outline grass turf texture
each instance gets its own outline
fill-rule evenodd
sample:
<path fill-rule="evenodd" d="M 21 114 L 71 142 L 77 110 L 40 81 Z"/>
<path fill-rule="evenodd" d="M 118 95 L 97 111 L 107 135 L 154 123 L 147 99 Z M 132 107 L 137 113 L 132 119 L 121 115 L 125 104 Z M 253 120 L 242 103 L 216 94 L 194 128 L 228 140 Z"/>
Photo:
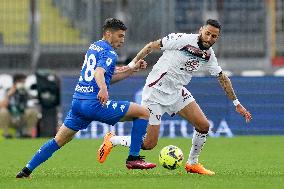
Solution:
<path fill-rule="evenodd" d="M 213 189 L 232 188 L 268 188 L 270 189 L 283 188 L 284 184 L 284 136 L 259 136 L 256 137 L 214 138 L 208 139 L 201 155 L 199 159 L 206 167 L 216 172 L 216 176 L 203 176 L 195 174 L 187 174 L 183 167 L 173 171 L 166 170 L 159 165 L 157 168 L 150 170 L 127 170 L 125 166 L 125 161 L 128 150 L 124 147 L 115 147 L 105 163 L 99 164 L 96 156 L 98 148 L 103 139 L 85 140 L 85 139 L 73 141 L 57 152 L 46 162 L 33 172 L 32 179 L 15 179 L 16 173 L 22 168 L 35 152 L 47 139 L 19 140 L 4 140 L 0 141 L 0 188 L 3 189 L 9 188 L 13 189 L 24 188 L 62 188 L 66 189 L 91 188 L 119 188 L 123 189 L 130 188 L 189 188 L 200 189 L 208 188 Z M 146 155 L 147 160 L 158 163 L 158 158 L 159 150 L 163 147 L 170 144 L 178 146 L 183 150 L 186 161 L 189 151 L 189 147 L 191 143 L 191 139 L 178 138 L 174 139 L 161 138 L 158 145 L 153 151 L 142 151 L 141 155 Z"/>

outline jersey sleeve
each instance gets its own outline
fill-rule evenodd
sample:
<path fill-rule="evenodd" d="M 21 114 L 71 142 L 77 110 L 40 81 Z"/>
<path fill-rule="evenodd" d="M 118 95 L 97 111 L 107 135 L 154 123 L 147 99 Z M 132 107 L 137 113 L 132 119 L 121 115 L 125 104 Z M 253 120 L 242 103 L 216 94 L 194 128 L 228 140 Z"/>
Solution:
<path fill-rule="evenodd" d="M 109 64 L 110 66 L 113 61 L 113 59 L 110 52 L 108 51 L 104 51 L 100 53 L 99 58 L 97 63 L 97 67 L 101 67 L 107 71 L 109 68 Z"/>
<path fill-rule="evenodd" d="M 187 44 L 188 38 L 188 34 L 182 33 L 172 33 L 168 35 L 167 36 L 162 38 L 161 41 L 161 50 L 178 50 L 183 47 L 183 46 Z"/>
<path fill-rule="evenodd" d="M 206 68 L 209 72 L 210 74 L 214 76 L 218 76 L 218 75 L 222 70 L 222 69 L 218 64 L 218 62 L 214 52 L 212 48 L 211 51 L 211 55 L 209 60 L 205 67 L 206 67 Z"/>

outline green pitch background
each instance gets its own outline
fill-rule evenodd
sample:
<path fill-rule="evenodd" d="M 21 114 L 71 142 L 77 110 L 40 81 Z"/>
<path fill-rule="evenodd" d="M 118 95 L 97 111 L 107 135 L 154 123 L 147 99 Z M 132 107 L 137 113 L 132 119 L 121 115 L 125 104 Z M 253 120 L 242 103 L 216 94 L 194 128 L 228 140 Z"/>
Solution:
<path fill-rule="evenodd" d="M 168 171 L 160 166 L 151 170 L 128 170 L 125 166 L 125 160 L 128 152 L 126 148 L 122 147 L 115 147 L 107 160 L 104 164 L 99 164 L 96 159 L 96 152 L 103 139 L 85 140 L 74 140 L 56 153 L 46 162 L 33 172 L 32 179 L 15 179 L 15 175 L 26 163 L 31 158 L 34 153 L 47 139 L 5 140 L 0 140 L 0 189 L 37 188 L 42 189 L 47 188 L 60 189 L 99 188 L 104 189 L 111 188 L 115 189 L 140 188 L 156 189 L 161 188 L 173 188 L 212 189 L 255 188 L 260 189 L 265 188 L 269 189 L 284 188 L 284 136 L 245 136 L 247 137 L 223 138 L 210 138 L 208 139 L 199 159 L 206 167 L 216 172 L 216 176 L 205 176 L 193 174 L 187 174 L 183 168 L 172 171 Z M 178 138 L 174 139 L 161 138 L 158 145 L 153 151 L 142 151 L 142 155 L 147 155 L 147 160 L 158 163 L 158 154 L 160 149 L 165 146 L 170 144 L 178 146 L 183 150 L 186 160 L 188 155 L 191 143 L 191 139 Z"/>

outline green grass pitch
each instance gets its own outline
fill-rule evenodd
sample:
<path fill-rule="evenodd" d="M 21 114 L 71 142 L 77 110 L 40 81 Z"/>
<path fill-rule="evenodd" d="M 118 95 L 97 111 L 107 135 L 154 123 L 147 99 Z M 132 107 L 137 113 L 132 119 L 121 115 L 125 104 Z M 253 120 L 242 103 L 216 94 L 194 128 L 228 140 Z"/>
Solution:
<path fill-rule="evenodd" d="M 99 164 L 96 156 L 98 148 L 103 139 L 98 139 L 88 140 L 84 139 L 80 140 L 76 139 L 54 154 L 50 159 L 35 170 L 32 175 L 32 179 L 15 179 L 16 173 L 22 168 L 35 152 L 47 139 L 17 140 L 0 140 L 0 189 L 4 189 L 37 188 L 42 189 L 46 188 L 61 189 L 97 188 L 104 189 L 111 188 L 116 189 L 139 188 L 160 189 L 171 188 L 214 189 L 255 188 L 260 189 L 265 188 L 269 189 L 284 188 L 284 136 L 244 136 L 246 137 L 224 138 L 210 138 L 208 139 L 199 159 L 204 166 L 216 172 L 216 176 L 205 176 L 193 174 L 187 174 L 183 167 L 176 170 L 170 171 L 162 168 L 159 164 L 157 168 L 150 170 L 128 170 L 125 166 L 125 161 L 128 150 L 124 147 L 115 147 L 105 163 Z M 158 145 L 153 151 L 142 151 L 141 155 L 146 155 L 147 160 L 158 163 L 158 158 L 159 150 L 163 147 L 170 144 L 180 147 L 183 150 L 186 160 L 188 155 L 191 143 L 191 139 L 179 138 L 172 139 L 166 138 L 161 138 Z"/>

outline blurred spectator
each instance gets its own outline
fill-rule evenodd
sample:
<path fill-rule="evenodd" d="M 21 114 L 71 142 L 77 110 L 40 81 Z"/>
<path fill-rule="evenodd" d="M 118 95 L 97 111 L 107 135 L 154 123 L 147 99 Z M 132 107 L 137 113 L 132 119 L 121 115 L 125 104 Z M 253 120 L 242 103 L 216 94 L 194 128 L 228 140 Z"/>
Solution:
<path fill-rule="evenodd" d="M 5 138 L 9 138 L 13 136 L 9 132 L 9 128 L 14 128 L 16 131 L 16 137 L 31 137 L 34 128 L 36 128 L 38 120 L 38 113 L 35 108 L 27 107 L 28 96 L 28 92 L 25 87 L 25 83 L 26 77 L 24 74 L 15 74 L 13 77 L 13 83 L 12 87 L 8 89 L 0 99 L 0 128 L 3 129 L 3 135 Z"/>

